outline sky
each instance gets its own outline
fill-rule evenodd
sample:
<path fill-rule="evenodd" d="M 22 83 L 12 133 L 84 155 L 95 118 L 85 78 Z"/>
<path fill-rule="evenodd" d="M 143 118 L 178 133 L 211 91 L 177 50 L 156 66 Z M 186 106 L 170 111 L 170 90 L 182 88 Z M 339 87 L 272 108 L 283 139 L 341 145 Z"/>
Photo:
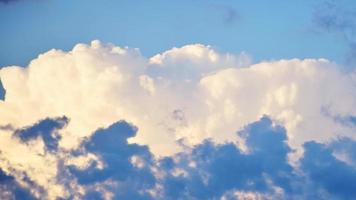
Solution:
<path fill-rule="evenodd" d="M 353 0 L 248 1 L 214 0 L 151 1 L 0 0 L 0 199 L 9 200 L 45 199 L 52 200 L 70 199 L 137 200 L 161 199 L 224 200 L 311 199 L 351 200 L 356 198 L 356 4 Z"/>
<path fill-rule="evenodd" d="M 335 1 L 337 5 L 324 9 L 326 2 L 314 0 L 307 0 L 288 2 L 276 0 L 272 3 L 267 1 L 232 1 L 228 0 L 216 1 L 195 0 L 191 1 L 106 1 L 75 1 L 65 0 L 61 1 L 45 0 L 11 0 L 0 7 L 0 40 L 2 47 L 0 53 L 1 66 L 18 64 L 25 67 L 34 57 L 53 48 L 68 50 L 80 42 L 87 43 L 96 39 L 118 45 L 139 48 L 145 56 L 151 56 L 167 49 L 193 43 L 200 43 L 214 46 L 223 51 L 237 53 L 244 51 L 252 55 L 256 61 L 287 58 L 327 58 L 342 63 L 344 56 L 348 49 L 348 44 L 339 33 L 330 33 L 317 25 L 318 18 L 332 14 L 328 9 L 343 13 L 354 12 L 352 0 Z M 21 48 L 22 54 L 16 53 Z M 349 18 L 344 20 L 352 20 L 354 16 Z"/>

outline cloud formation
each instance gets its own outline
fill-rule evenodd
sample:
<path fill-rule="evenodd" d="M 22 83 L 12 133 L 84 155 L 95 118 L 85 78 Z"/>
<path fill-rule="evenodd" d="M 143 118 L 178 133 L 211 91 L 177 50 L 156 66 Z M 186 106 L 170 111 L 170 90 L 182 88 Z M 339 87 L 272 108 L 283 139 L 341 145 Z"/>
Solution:
<path fill-rule="evenodd" d="M 264 117 L 259 121 L 251 124 L 239 133 L 244 138 L 249 150 L 247 153 L 242 151 L 232 143 L 228 143 L 217 145 L 208 140 L 201 144 L 196 146 L 188 152 L 181 153 L 171 158 L 164 158 L 160 163 L 163 170 L 168 172 L 163 179 L 164 191 L 164 197 L 168 199 L 219 199 L 225 196 L 234 196 L 234 192 L 247 193 L 264 196 L 283 196 L 283 194 L 277 194 L 282 191 L 288 193 L 293 191 L 292 184 L 297 179 L 293 173 L 293 168 L 287 163 L 287 155 L 291 150 L 285 142 L 286 138 L 285 130 L 281 127 L 273 127 L 270 118 Z"/>
<path fill-rule="evenodd" d="M 59 145 L 69 150 L 78 146 L 84 137 L 89 136 L 98 128 L 107 126 L 121 119 L 139 126 L 139 131 L 133 141 L 143 144 L 148 144 L 154 153 L 159 155 L 175 153 L 180 149 L 175 140 L 183 140 L 187 145 L 199 143 L 208 137 L 219 142 L 236 140 L 236 136 L 232 133 L 247 124 L 258 119 L 265 114 L 285 126 L 291 139 L 287 141 L 293 146 L 300 146 L 308 140 L 326 141 L 336 136 L 346 136 L 353 137 L 354 126 L 349 126 L 334 120 L 335 116 L 341 117 L 356 116 L 356 104 L 355 73 L 347 74 L 339 71 L 337 65 L 325 59 L 287 60 L 274 61 L 251 64 L 251 59 L 245 54 L 235 55 L 218 52 L 211 47 L 198 44 L 175 48 L 149 58 L 143 57 L 137 49 L 123 48 L 112 45 L 106 45 L 94 40 L 91 45 L 77 44 L 70 53 L 59 50 L 52 50 L 41 55 L 25 68 L 14 66 L 1 68 L 0 77 L 6 92 L 5 100 L 0 102 L 0 126 L 26 127 L 43 119 L 65 116 L 71 120 L 70 124 L 60 131 L 63 139 L 59 141 Z"/>
<path fill-rule="evenodd" d="M 117 199 L 151 199 L 148 190 L 153 188 L 156 180 L 150 168 L 153 163 L 152 156 L 147 147 L 134 144 L 128 144 L 127 139 L 134 136 L 136 133 L 136 128 L 125 122 L 121 121 L 116 123 L 105 129 L 99 129 L 87 140 L 82 144 L 85 153 L 89 152 L 98 156 L 103 163 L 103 167 L 99 167 L 96 162 L 92 163 L 87 169 L 78 169 L 74 166 L 69 166 L 70 172 L 77 178 L 79 183 L 85 185 L 91 185 L 98 184 L 103 187 L 104 194 L 112 195 Z M 95 191 L 95 189 L 85 195 L 85 198 L 92 198 L 88 196 L 103 196 L 103 191 Z M 103 183 L 107 182 L 107 187 Z"/>
<path fill-rule="evenodd" d="M 195 44 L 169 50 L 148 58 L 141 55 L 138 49 L 123 48 L 93 40 L 90 45 L 78 44 L 70 51 L 52 50 L 40 55 L 26 67 L 10 66 L 0 69 L 0 78 L 6 91 L 4 100 L 0 100 L 0 178 L 5 180 L 1 187 L 10 200 L 16 194 L 49 199 L 229 199 L 298 199 L 303 198 L 346 199 L 351 197 L 354 183 L 355 157 L 352 152 L 355 147 L 356 85 L 356 73 L 342 73 L 336 64 L 324 59 L 287 60 L 269 61 L 253 64 L 251 59 L 245 52 L 238 55 L 218 52 L 210 46 Z M 335 176 L 322 177 L 318 169 Z M 345 188 L 339 181 L 348 176 Z M 342 173 L 331 171 L 335 168 L 340 169 Z"/>
<path fill-rule="evenodd" d="M 70 199 L 308 199 L 312 198 L 323 199 L 353 199 L 355 188 L 356 161 L 352 152 L 356 146 L 356 141 L 346 138 L 323 144 L 313 141 L 304 144 L 304 154 L 299 160 L 300 165 L 294 166 L 288 162 L 288 155 L 292 150 L 286 142 L 288 138 L 284 128 L 274 124 L 270 118 L 264 116 L 259 120 L 248 125 L 238 132 L 245 142 L 247 149 L 241 149 L 232 142 L 217 144 L 210 140 L 205 140 L 200 144 L 187 148 L 175 155 L 158 158 L 154 157 L 147 146 L 128 143 L 128 139 L 135 136 L 137 128 L 124 121 L 117 122 L 106 128 L 99 129 L 83 141 L 77 150 L 66 152 L 61 148 L 47 153 L 55 157 L 53 161 L 56 165 L 44 165 L 49 168 L 54 167 L 56 172 L 48 175 L 46 171 L 41 172 L 52 184 L 48 185 L 28 170 L 39 168 L 40 162 L 28 162 L 28 168 L 12 162 L 11 167 L 2 165 L 0 173 L 0 189 L 4 199 L 36 199 L 40 198 L 53 199 L 59 198 Z M 56 121 L 60 123 L 61 119 L 53 120 L 47 119 L 29 128 L 27 134 L 37 131 L 38 124 L 52 122 L 52 128 L 57 126 Z M 25 149 L 31 149 L 36 143 L 18 143 Z M 42 154 L 39 159 L 44 160 L 50 155 Z M 15 132 L 13 137 L 19 137 Z M 37 153 L 28 151 L 32 155 Z M 36 140 L 32 136 L 30 140 Z M 43 143 L 47 140 L 42 138 Z M 3 160 L 5 155 L 1 154 Z"/>

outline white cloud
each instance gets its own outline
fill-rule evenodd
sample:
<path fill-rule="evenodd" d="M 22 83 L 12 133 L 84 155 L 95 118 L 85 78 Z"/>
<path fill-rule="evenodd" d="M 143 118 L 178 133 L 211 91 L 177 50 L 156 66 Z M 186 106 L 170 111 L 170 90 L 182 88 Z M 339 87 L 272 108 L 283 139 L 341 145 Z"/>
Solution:
<path fill-rule="evenodd" d="M 207 115 L 206 119 L 216 123 L 213 126 L 215 130 L 210 132 L 218 134 L 223 133 L 230 133 L 259 116 L 266 114 L 281 122 L 287 128 L 290 139 L 290 143 L 299 145 L 308 140 L 314 139 L 318 141 L 325 141 L 337 135 L 346 135 L 351 136 L 356 127 L 348 127 L 336 122 L 333 118 L 324 114 L 321 110 L 326 109 L 332 112 L 332 116 L 347 116 L 356 114 L 356 99 L 355 80 L 350 75 L 339 72 L 337 66 L 324 59 L 315 60 L 311 59 L 303 60 L 294 59 L 292 60 L 285 60 L 255 64 L 248 68 L 238 69 L 227 69 L 210 76 L 204 77 L 200 83 L 206 92 L 206 100 L 210 111 Z"/>
<path fill-rule="evenodd" d="M 324 115 L 320 110 L 327 109 L 334 116 L 356 115 L 356 99 L 355 80 L 352 76 L 339 71 L 336 65 L 324 59 L 287 60 L 264 62 L 245 67 L 251 60 L 244 54 L 240 55 L 222 54 L 207 46 L 197 44 L 172 49 L 148 59 L 144 57 L 135 49 L 117 47 L 113 45 L 104 45 L 94 40 L 91 45 L 77 44 L 71 52 L 53 50 L 41 55 L 25 68 L 13 66 L 3 68 L 0 73 L 6 92 L 6 100 L 0 102 L 0 123 L 4 126 L 8 124 L 18 127 L 32 124 L 43 118 L 50 117 L 66 116 L 72 121 L 62 133 L 64 136 L 61 142 L 62 147 L 74 148 L 83 137 L 89 135 L 99 127 L 104 127 L 120 119 L 128 120 L 140 128 L 136 141 L 149 145 L 156 154 L 164 154 L 174 152 L 174 140 L 183 137 L 189 142 L 197 143 L 208 137 L 221 141 L 235 137 L 233 133 L 244 125 L 266 114 L 278 120 L 287 127 L 292 143 L 299 144 L 308 139 L 326 140 L 336 135 L 350 135 L 354 127 L 347 127 Z M 181 116 L 175 117 L 177 110 Z M 176 79 L 175 75 L 183 77 Z M 198 76 L 189 77 L 194 74 Z"/>
<path fill-rule="evenodd" d="M 246 54 L 236 55 L 219 53 L 211 47 L 198 44 L 175 48 L 149 58 L 143 57 L 137 49 L 122 48 L 111 45 L 104 45 L 94 40 L 90 45 L 78 44 L 69 52 L 53 50 L 40 55 L 25 68 L 14 66 L 5 67 L 0 70 L 0 77 L 6 92 L 5 100 L 0 102 L 0 127 L 9 125 L 18 128 L 33 124 L 44 118 L 66 116 L 70 119 L 70 124 L 61 131 L 60 147 L 65 150 L 76 149 L 81 141 L 92 134 L 97 128 L 105 127 L 121 119 L 127 120 L 139 128 L 138 135 L 131 141 L 148 144 L 155 155 L 168 155 L 180 150 L 175 140 L 183 139 L 186 144 L 196 144 L 209 137 L 218 142 L 233 141 L 236 137 L 235 132 L 248 123 L 258 120 L 263 115 L 269 115 L 287 128 L 290 144 L 294 147 L 298 147 L 307 140 L 326 141 L 338 136 L 349 136 L 354 138 L 355 127 L 338 122 L 333 117 L 356 115 L 356 74 L 346 74 L 339 71 L 337 65 L 324 59 L 284 60 L 250 64 L 251 60 Z M 53 196 L 64 191 L 52 181 L 56 173 L 56 156 L 42 153 L 43 145 L 39 140 L 33 145 L 24 145 L 10 137 L 10 131 L 0 129 L 0 151 L 1 159 L 8 159 L 0 167 L 6 170 L 12 168 L 19 171 L 31 170 L 31 178 L 41 185 L 51 185 Z M 20 159 L 14 156 L 19 150 L 27 159 Z M 77 162 L 85 166 L 85 158 L 80 158 Z M 322 110 L 328 110 L 327 116 Z"/>
<path fill-rule="evenodd" d="M 159 76 L 170 79 L 171 81 L 176 80 L 182 81 L 183 80 L 190 81 L 195 80 L 199 80 L 203 76 L 215 71 L 219 70 L 223 68 L 233 68 L 244 67 L 248 66 L 251 62 L 251 58 L 245 53 L 241 53 L 240 55 L 235 55 L 227 53 L 226 54 L 222 54 L 213 49 L 211 46 L 207 46 L 200 44 L 194 44 L 190 45 L 187 45 L 180 48 L 174 48 L 154 56 L 149 59 L 149 63 L 150 67 L 148 68 L 147 73 L 153 76 Z"/>

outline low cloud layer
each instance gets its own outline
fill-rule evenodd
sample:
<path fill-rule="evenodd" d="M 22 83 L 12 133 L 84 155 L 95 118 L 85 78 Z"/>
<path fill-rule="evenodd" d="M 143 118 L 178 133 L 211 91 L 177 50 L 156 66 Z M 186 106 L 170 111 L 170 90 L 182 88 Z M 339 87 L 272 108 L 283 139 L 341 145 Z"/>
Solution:
<path fill-rule="evenodd" d="M 238 55 L 218 52 L 210 46 L 195 44 L 169 50 L 148 58 L 141 55 L 138 49 L 123 48 L 94 41 L 90 45 L 78 44 L 70 51 L 52 50 L 40 55 L 26 67 L 10 66 L 0 69 L 0 78 L 6 92 L 4 100 L 0 100 L 0 187 L 3 194 L 8 194 L 4 199 L 46 198 L 83 199 L 275 199 L 349 199 L 353 196 L 356 157 L 352 152 L 355 147 L 356 85 L 356 73 L 343 73 L 336 64 L 324 59 L 289 60 L 269 61 L 253 64 L 251 59 L 245 52 Z"/>
<path fill-rule="evenodd" d="M 8 161 L 8 166 L 2 164 L 0 174 L 0 188 L 3 199 L 56 199 L 60 198 L 69 199 L 352 199 L 354 195 L 356 179 L 355 157 L 352 153 L 356 146 L 356 141 L 346 138 L 335 140 L 327 144 L 323 144 L 313 141 L 304 144 L 304 154 L 298 161 L 298 166 L 293 166 L 288 161 L 288 155 L 293 149 L 286 143 L 288 139 L 285 128 L 273 124 L 270 118 L 265 116 L 258 121 L 251 123 L 236 133 L 245 141 L 247 149 L 243 150 L 238 147 L 232 142 L 217 144 L 209 140 L 204 140 L 201 144 L 186 148 L 179 153 L 169 156 L 158 158 L 154 157 L 147 146 L 128 143 L 128 139 L 135 136 L 137 128 L 124 121 L 117 122 L 106 128 L 99 129 L 83 141 L 78 149 L 73 151 L 65 151 L 61 149 L 54 150 L 48 145 L 43 145 L 44 153 L 37 155 L 39 160 L 47 160 L 52 157 L 52 164 L 46 164 L 42 167 L 52 168 L 55 173 L 47 174 L 45 170 L 36 175 L 36 169 L 40 168 L 41 162 L 27 162 L 28 169 L 15 161 L 34 154 L 32 149 L 36 139 L 32 136 L 27 143 L 19 142 L 17 147 L 24 149 L 23 153 Z M 31 127 L 22 130 L 30 134 L 37 134 L 39 124 L 47 124 L 46 128 L 54 133 L 58 130 L 58 124 L 63 124 L 63 118 L 58 119 L 46 119 Z M 21 135 L 13 134 L 13 140 L 19 139 Z M 41 142 L 47 144 L 51 142 L 42 137 Z M 4 161 L 4 153 L 0 158 Z"/>

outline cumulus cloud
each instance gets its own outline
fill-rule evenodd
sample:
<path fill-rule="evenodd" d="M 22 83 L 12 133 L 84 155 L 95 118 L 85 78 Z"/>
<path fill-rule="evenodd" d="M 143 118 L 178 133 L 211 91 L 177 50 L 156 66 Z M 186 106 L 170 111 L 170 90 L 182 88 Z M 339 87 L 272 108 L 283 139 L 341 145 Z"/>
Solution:
<path fill-rule="evenodd" d="M 84 184 L 90 196 L 96 194 L 104 198 L 109 193 L 113 199 L 247 199 L 308 199 L 312 198 L 325 199 L 350 199 L 354 196 L 355 170 L 355 158 L 352 152 L 356 146 L 356 142 L 349 138 L 343 138 L 324 144 L 313 141 L 304 143 L 304 153 L 298 162 L 299 166 L 293 166 L 288 161 L 288 154 L 293 151 L 288 144 L 286 130 L 282 127 L 274 124 L 270 118 L 264 116 L 259 120 L 246 126 L 241 130 L 237 132 L 243 139 L 248 149 L 244 151 L 232 142 L 221 144 L 214 143 L 210 140 L 205 140 L 201 143 L 174 155 L 155 159 L 146 146 L 127 143 L 127 139 L 134 136 L 137 129 L 124 121 L 118 122 L 105 129 L 99 129 L 87 140 L 83 142 L 84 152 L 90 152 L 96 154 L 104 167 L 94 164 L 82 170 L 71 170 L 80 184 Z M 97 187 L 90 187 L 93 183 Z M 97 189 L 100 184 L 101 190 Z"/>
<path fill-rule="evenodd" d="M 238 132 L 245 142 L 247 149 L 241 149 L 232 142 L 218 144 L 210 140 L 205 140 L 200 144 L 189 147 L 174 155 L 159 158 L 155 158 L 147 146 L 128 143 L 128 139 L 135 136 L 137 131 L 136 127 L 124 121 L 119 121 L 105 128 L 100 128 L 82 142 L 79 148 L 73 151 L 67 152 L 60 148 L 48 153 L 55 157 L 54 161 L 56 165 L 45 165 L 49 168 L 55 167 L 55 173 L 49 175 L 47 170 L 41 172 L 52 185 L 47 185 L 30 171 L 40 168 L 41 162 L 27 162 L 28 168 L 13 162 L 11 166 L 0 166 L 6 171 L 0 170 L 0 188 L 4 199 L 34 199 L 41 198 L 54 199 L 58 198 L 71 199 L 308 199 L 312 198 L 325 199 L 350 199 L 354 196 L 355 170 L 353 150 L 356 146 L 356 142 L 349 138 L 342 138 L 326 144 L 319 143 L 312 141 L 304 144 L 304 155 L 300 158 L 298 167 L 291 165 L 288 161 L 288 154 L 293 150 L 287 143 L 286 129 L 274 123 L 269 117 L 265 116 L 259 120 L 248 125 Z M 50 119 L 46 120 L 28 128 L 30 136 L 37 131 L 38 124 L 47 123 Z M 28 149 L 36 143 L 18 143 Z M 32 156 L 39 153 L 28 150 L 26 156 Z M 47 155 L 43 154 L 39 160 L 46 160 Z M 19 137 L 16 133 L 12 137 Z M 43 129 L 48 131 L 48 126 Z M 41 138 L 44 143 L 46 138 Z M 79 162 L 73 162 L 76 158 Z"/>
<path fill-rule="evenodd" d="M 198 71 L 207 72 L 226 66 L 238 67 L 245 64 L 246 55 L 242 55 L 242 60 L 233 55 L 227 54 L 220 55 L 210 47 L 206 47 L 202 45 L 191 45 L 178 49 L 174 49 L 148 59 L 141 56 L 138 50 L 134 49 L 116 47 L 112 45 L 103 45 L 96 40 L 90 46 L 79 44 L 69 53 L 58 50 L 52 50 L 33 60 L 27 68 L 13 67 L 6 67 L 1 70 L 1 79 L 6 90 L 6 99 L 0 105 L 2 112 L 0 116 L 1 125 L 11 124 L 20 127 L 35 123 L 39 120 L 50 117 L 66 116 L 71 119 L 71 123 L 63 132 L 64 136 L 61 145 L 71 148 L 79 144 L 81 138 L 90 134 L 99 127 L 106 126 L 120 119 L 126 119 L 140 127 L 140 131 L 148 133 L 139 133 L 139 140 L 145 143 L 157 143 L 151 147 L 156 152 L 174 151 L 175 129 L 185 124 L 184 119 L 176 119 L 173 114 L 178 110 L 187 115 L 185 110 L 194 107 L 199 109 L 202 99 L 196 95 L 199 80 Z M 173 75 L 182 67 L 186 68 L 187 72 L 174 79 Z M 27 111 L 15 114 L 16 110 Z"/>
<path fill-rule="evenodd" d="M 0 78 L 6 91 L 4 100 L 0 100 L 0 168 L 12 183 L 5 191 L 13 191 L 18 188 L 36 198 L 103 199 L 127 198 L 132 199 L 242 199 L 247 198 L 264 199 L 303 198 L 348 198 L 350 189 L 330 189 L 337 178 L 349 175 L 353 177 L 355 155 L 350 153 L 354 147 L 356 106 L 356 73 L 342 73 L 336 64 L 324 59 L 289 60 L 269 61 L 253 64 L 249 56 L 244 53 L 237 55 L 219 52 L 210 46 L 195 44 L 169 50 L 149 58 L 140 54 L 139 50 L 93 41 L 90 45 L 78 44 L 70 51 L 52 50 L 40 55 L 26 67 L 10 66 L 0 69 Z M 316 168 L 322 167 L 311 158 L 319 153 L 327 165 L 338 167 L 346 172 L 325 179 L 320 178 Z M 310 190 L 304 186 L 302 182 L 307 182 Z M 330 173 L 330 168 L 326 167 L 324 171 Z M 351 177 L 347 182 L 354 183 Z M 345 144 L 349 148 L 340 148 Z"/>
<path fill-rule="evenodd" d="M 222 55 L 215 51 L 211 46 L 207 46 L 200 44 L 196 44 L 192 45 L 187 45 L 180 48 L 174 48 L 163 53 L 155 55 L 149 59 L 149 65 L 148 72 L 151 76 L 167 78 L 171 80 L 184 80 L 189 81 L 199 79 L 203 76 L 223 68 L 227 68 L 246 67 L 251 63 L 251 59 L 246 53 L 242 53 L 238 56 L 226 53 Z"/>
<path fill-rule="evenodd" d="M 264 62 L 250 65 L 251 59 L 246 54 L 234 55 L 218 52 L 211 47 L 198 44 L 175 48 L 149 58 L 143 57 L 137 49 L 123 48 L 112 45 L 104 45 L 98 41 L 93 41 L 91 45 L 77 44 L 70 53 L 59 50 L 52 50 L 41 55 L 24 68 L 13 66 L 2 68 L 0 74 L 6 93 L 4 101 L 0 101 L 0 126 L 26 127 L 42 119 L 66 116 L 71 120 L 70 124 L 61 130 L 62 139 L 58 144 L 69 150 L 78 146 L 84 137 L 89 136 L 99 127 L 105 127 L 121 119 L 140 127 L 137 136 L 132 140 L 141 144 L 148 144 L 156 155 L 170 154 L 179 151 L 176 140 L 180 140 L 188 144 L 197 144 L 207 138 L 220 142 L 235 140 L 234 131 L 266 114 L 285 126 L 291 139 L 287 141 L 294 146 L 301 146 L 304 141 L 314 139 L 320 141 L 325 141 L 336 136 L 353 136 L 354 127 L 339 123 L 333 116 L 356 116 L 356 102 L 355 75 L 340 72 L 337 65 L 325 59 L 287 60 Z M 325 109 L 330 115 L 325 115 Z"/>
<path fill-rule="evenodd" d="M 43 198 L 54 199 L 56 197 L 67 193 L 64 186 L 57 180 L 57 176 L 59 176 L 60 159 L 63 155 L 66 159 L 70 159 L 70 155 L 57 149 L 55 143 L 56 139 L 50 137 L 57 134 L 57 130 L 63 127 L 66 122 L 63 122 L 64 118 L 60 118 L 56 119 L 45 119 L 32 126 L 22 128 L 17 130 L 5 129 L 1 132 L 0 138 L 0 144 L 1 148 L 0 155 L 0 168 L 13 179 L 20 188 L 27 188 L 27 192 L 35 198 Z M 19 200 L 23 198 L 15 198 Z"/>
<path fill-rule="evenodd" d="M 102 183 L 108 182 L 106 187 L 104 183 L 102 189 L 108 194 L 112 193 L 116 199 L 150 199 L 149 189 L 153 188 L 155 182 L 155 178 L 152 173 L 150 167 L 152 164 L 152 156 L 147 147 L 134 144 L 128 144 L 127 139 L 134 136 L 136 133 L 136 128 L 125 122 L 118 122 L 105 129 L 99 129 L 87 140 L 82 144 L 85 153 L 89 152 L 98 156 L 104 167 L 99 167 L 98 162 L 93 162 L 88 168 L 82 169 L 78 169 L 74 166 L 69 166 L 70 172 L 77 178 L 79 183 L 87 186 L 90 185 L 94 185 L 94 188 L 90 190 L 88 196 L 97 195 L 103 196 L 103 191 L 96 191 L 95 183 Z M 87 195 L 85 198 L 89 198 Z"/>
<path fill-rule="evenodd" d="M 232 143 L 228 143 L 217 145 L 210 141 L 206 141 L 187 152 L 182 153 L 175 156 L 163 159 L 160 164 L 164 171 L 168 172 L 163 179 L 164 191 L 165 198 L 170 199 L 218 199 L 230 191 L 234 191 L 258 193 L 272 195 L 278 195 L 278 191 L 292 192 L 292 181 L 296 181 L 292 172 L 292 168 L 287 161 L 287 155 L 291 150 L 285 142 L 286 138 L 285 130 L 280 127 L 273 127 L 270 119 L 264 117 L 259 121 L 249 125 L 240 133 L 246 141 L 247 145 L 250 149 L 248 153 L 244 153 Z"/>
<path fill-rule="evenodd" d="M 303 170 L 308 176 L 316 191 L 328 192 L 332 197 L 340 199 L 353 199 L 355 196 L 356 171 L 355 167 L 342 160 L 338 159 L 332 154 L 337 153 L 332 147 L 312 141 L 304 144 L 305 152 L 304 156 L 301 161 L 301 166 Z M 337 141 L 332 145 L 342 145 L 352 143 L 354 147 L 356 142 L 345 138 L 344 140 Z M 352 153 L 352 149 L 347 149 L 347 153 Z M 320 196 L 327 196 L 324 194 L 320 194 Z M 353 158 L 351 162 L 355 161 Z"/>
<path fill-rule="evenodd" d="M 51 119 L 46 119 L 28 128 L 25 128 L 18 130 L 15 131 L 15 135 L 20 138 L 23 142 L 27 142 L 40 136 L 41 136 L 44 143 L 48 151 L 49 150 L 57 150 L 58 146 L 58 140 L 60 139 L 60 135 L 55 131 L 54 130 L 63 128 L 67 123 L 68 122 L 66 117 L 62 117 L 64 118 L 58 118 L 53 120 Z"/>
<path fill-rule="evenodd" d="M 15 179 L 15 178 L 10 175 L 8 175 L 3 171 L 0 168 L 0 198 L 3 199 L 7 200 L 10 199 L 20 199 L 31 200 L 35 198 L 29 192 L 29 191 L 22 187 L 18 185 Z"/>

